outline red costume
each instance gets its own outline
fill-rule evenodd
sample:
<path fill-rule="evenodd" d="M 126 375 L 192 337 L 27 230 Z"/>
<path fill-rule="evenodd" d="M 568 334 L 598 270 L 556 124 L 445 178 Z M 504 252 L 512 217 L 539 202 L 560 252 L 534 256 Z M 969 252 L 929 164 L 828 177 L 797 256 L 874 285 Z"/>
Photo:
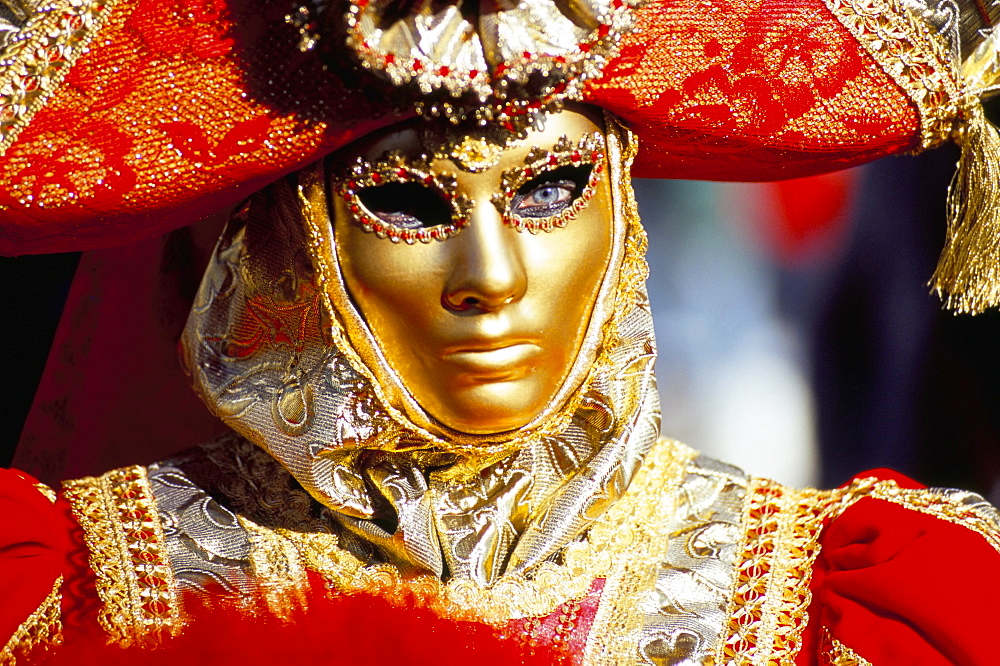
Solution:
<path fill-rule="evenodd" d="M 15 1 L 0 23 L 4 60 L 0 124 L 0 252 L 35 252 L 100 247 L 168 231 L 240 200 L 211 260 L 182 339 L 183 362 L 199 396 L 236 433 L 154 464 L 65 482 L 58 494 L 15 471 L 0 476 L 0 663 L 197 659 L 219 663 L 281 661 L 449 663 L 986 664 L 992 660 L 1000 521 L 996 510 L 971 493 L 921 488 L 888 472 L 862 476 L 837 491 L 795 490 L 752 477 L 659 436 L 652 326 L 643 284 L 645 239 L 631 198 L 630 173 L 668 178 L 777 179 L 832 170 L 958 138 L 965 152 L 951 203 L 953 230 L 935 284 L 961 309 L 976 310 L 999 301 L 994 277 L 1000 189 L 987 187 L 1000 142 L 974 95 L 992 85 L 991 7 L 957 28 L 915 5 L 855 0 L 719 3 L 619 0 L 465 8 L 354 0 L 335 7 L 309 1 L 290 14 L 274 3 L 55 0 L 32 8 Z M 344 284 L 336 215 L 397 246 L 444 242 L 470 224 L 451 166 L 466 174 L 490 172 L 510 149 L 524 162 L 503 171 L 493 204 L 516 233 L 559 233 L 592 199 L 601 203 L 611 245 L 575 355 L 553 400 L 524 427 L 481 435 L 453 430 L 428 412 L 386 359 L 385 349 Z M 362 200 L 384 182 L 433 188 L 457 213 L 445 226 L 399 227 L 396 209 L 382 216 Z M 432 121 L 427 155 L 349 155 L 350 165 L 314 161 L 416 113 L 455 121 Z M 535 220 L 515 215 L 535 178 L 583 172 L 574 206 Z M 604 108 L 599 130 L 528 149 L 524 144 L 567 101 Z"/>

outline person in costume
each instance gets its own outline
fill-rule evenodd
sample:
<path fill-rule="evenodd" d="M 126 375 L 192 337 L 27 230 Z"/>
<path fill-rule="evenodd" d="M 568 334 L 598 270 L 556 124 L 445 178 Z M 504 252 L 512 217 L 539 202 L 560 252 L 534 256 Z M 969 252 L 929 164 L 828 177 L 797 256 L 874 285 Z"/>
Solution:
<path fill-rule="evenodd" d="M 249 2 L 188 7 L 138 3 L 12 6 L 4 53 L 20 61 L 3 72 L 20 96 L 3 130 L 5 251 L 83 247 L 157 231 L 252 194 L 235 208 L 209 262 L 181 340 L 183 365 L 200 397 L 233 433 L 161 461 L 64 482 L 58 493 L 13 470 L 0 477 L 1 663 L 200 659 L 222 662 L 312 658 L 339 663 L 458 663 L 492 656 L 498 663 L 787 664 L 989 663 L 997 599 L 1000 515 L 973 493 L 925 488 L 889 472 L 866 474 L 837 490 L 790 489 L 715 461 L 660 435 L 651 316 L 645 294 L 644 242 L 629 175 L 786 178 L 935 144 L 956 133 L 967 149 L 953 203 L 955 229 L 937 281 L 959 308 L 978 309 L 995 301 L 989 254 L 990 159 L 999 140 L 972 96 L 988 66 L 959 73 L 955 59 L 989 62 L 989 38 L 918 7 L 828 3 L 719 5 L 652 2 L 641 7 L 614 1 L 563 5 L 527 2 L 508 8 L 357 3 L 300 7 L 283 23 Z M 118 62 L 122 80 L 109 81 L 103 64 Z M 59 59 L 38 46 L 62 46 Z"/>

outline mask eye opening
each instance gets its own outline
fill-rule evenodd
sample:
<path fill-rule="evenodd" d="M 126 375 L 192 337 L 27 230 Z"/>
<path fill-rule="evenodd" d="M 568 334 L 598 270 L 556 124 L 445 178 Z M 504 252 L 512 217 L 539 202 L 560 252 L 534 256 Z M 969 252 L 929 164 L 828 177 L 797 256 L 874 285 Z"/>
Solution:
<path fill-rule="evenodd" d="M 492 202 L 504 218 L 505 223 L 519 231 L 538 233 L 564 227 L 579 214 L 596 192 L 600 176 L 604 169 L 604 155 L 600 148 L 602 137 L 596 133 L 582 137 L 574 147 L 565 136 L 548 152 L 535 148 L 529 153 L 525 167 L 508 170 L 501 177 L 501 192 L 493 196 Z M 553 196 L 553 192 L 545 192 L 540 200 L 538 194 L 548 183 L 557 190 L 565 188 L 555 201 L 544 202 L 544 198 Z"/>
<path fill-rule="evenodd" d="M 435 174 L 426 166 L 404 164 L 398 155 L 389 155 L 380 162 L 372 164 L 360 159 L 345 176 L 334 182 L 334 190 L 345 202 L 356 223 L 365 231 L 395 243 L 402 242 L 410 244 L 444 240 L 456 234 L 468 224 L 471 203 L 465 196 L 455 193 L 455 178 L 445 173 Z"/>

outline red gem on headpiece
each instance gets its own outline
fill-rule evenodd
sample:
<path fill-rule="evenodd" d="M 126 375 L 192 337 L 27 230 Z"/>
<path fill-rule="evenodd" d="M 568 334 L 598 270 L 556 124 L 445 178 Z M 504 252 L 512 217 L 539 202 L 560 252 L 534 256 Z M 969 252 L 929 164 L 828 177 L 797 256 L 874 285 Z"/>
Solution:
<path fill-rule="evenodd" d="M 393 64 L 395 61 L 395 55 L 391 53 L 384 55 L 384 62 L 387 64 Z"/>
<path fill-rule="evenodd" d="M 448 76 L 450 73 L 450 68 L 447 66 L 441 66 L 438 71 L 438 74 L 442 76 Z"/>
<path fill-rule="evenodd" d="M 382 182 L 382 177 L 380 173 L 376 172 L 374 172 L 371 177 L 373 181 L 377 184 L 381 184 Z"/>

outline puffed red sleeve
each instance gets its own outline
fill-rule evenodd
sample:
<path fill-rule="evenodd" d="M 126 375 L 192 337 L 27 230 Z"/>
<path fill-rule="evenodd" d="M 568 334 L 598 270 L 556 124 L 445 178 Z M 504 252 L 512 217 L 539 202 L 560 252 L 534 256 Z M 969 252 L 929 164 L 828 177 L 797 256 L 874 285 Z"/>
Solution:
<path fill-rule="evenodd" d="M 52 591 L 56 581 L 63 571 L 69 541 L 65 517 L 45 494 L 35 485 L 36 481 L 26 474 L 13 470 L 0 469 L 0 650 L 6 645 L 24 621 L 42 604 Z"/>
<path fill-rule="evenodd" d="M 814 663 L 815 653 L 849 649 L 875 666 L 906 664 L 911 666 L 996 664 L 994 633 L 1000 616 L 1000 556 L 994 544 L 1000 542 L 989 520 L 963 520 L 960 512 L 923 511 L 882 499 L 864 497 L 852 505 L 826 527 L 820 539 L 821 551 L 814 569 L 809 627 L 812 656 L 805 654 L 799 664 Z M 818 663 L 830 663 L 822 656 Z"/>

